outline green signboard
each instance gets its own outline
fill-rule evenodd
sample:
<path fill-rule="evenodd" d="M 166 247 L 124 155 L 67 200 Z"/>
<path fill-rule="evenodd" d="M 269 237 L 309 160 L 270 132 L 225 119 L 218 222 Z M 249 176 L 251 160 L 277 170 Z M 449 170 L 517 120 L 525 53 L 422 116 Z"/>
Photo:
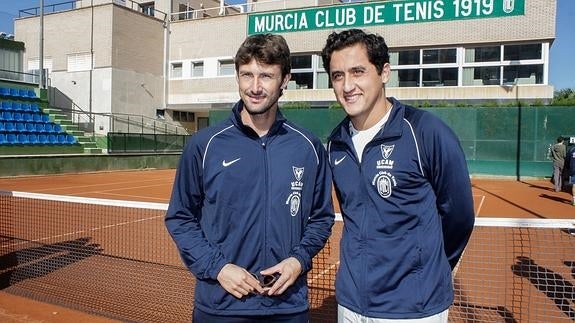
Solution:
<path fill-rule="evenodd" d="M 488 18 L 493 18 L 524 15 L 525 0 L 399 0 L 397 1 L 381 1 L 324 7 L 249 14 L 248 19 L 248 35 L 262 33 L 278 33 L 343 28 L 356 28 L 394 24 L 398 24 Z"/>

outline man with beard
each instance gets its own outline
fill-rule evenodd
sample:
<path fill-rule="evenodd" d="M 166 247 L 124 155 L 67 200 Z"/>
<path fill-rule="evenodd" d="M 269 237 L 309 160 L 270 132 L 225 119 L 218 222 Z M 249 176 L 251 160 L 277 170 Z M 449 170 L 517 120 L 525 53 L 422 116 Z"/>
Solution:
<path fill-rule="evenodd" d="M 334 216 L 331 194 L 331 175 L 327 160 L 327 154 L 320 140 L 307 131 L 286 120 L 278 109 L 278 101 L 291 76 L 290 50 L 284 38 L 278 35 L 262 34 L 248 37 L 239 48 L 234 59 L 240 99 L 234 106 L 230 117 L 217 125 L 203 129 L 192 136 L 183 153 L 177 171 L 165 223 L 181 255 L 183 262 L 196 278 L 193 322 L 308 322 L 308 291 L 306 274 L 311 267 L 312 259 L 324 246 L 331 232 Z"/>

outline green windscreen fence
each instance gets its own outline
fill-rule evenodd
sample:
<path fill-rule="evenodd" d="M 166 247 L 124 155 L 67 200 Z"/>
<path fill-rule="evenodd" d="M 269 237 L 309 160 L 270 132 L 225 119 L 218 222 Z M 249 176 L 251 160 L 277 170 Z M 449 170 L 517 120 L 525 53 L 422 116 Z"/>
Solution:
<path fill-rule="evenodd" d="M 436 115 L 447 123 L 458 136 L 465 154 L 471 174 L 480 174 L 510 176 L 528 176 L 539 177 L 551 175 L 551 166 L 547 156 L 548 148 L 561 135 L 575 134 L 575 107 L 528 107 L 456 107 L 422 108 Z M 341 109 L 282 109 L 282 113 L 290 120 L 310 130 L 325 142 L 331 131 L 345 116 L 345 112 Z M 225 118 L 230 114 L 229 110 L 210 111 L 210 125 Z"/>
<path fill-rule="evenodd" d="M 160 134 L 134 133 L 120 133 L 110 132 L 108 135 L 108 143 L 107 145 L 109 153 L 140 153 L 145 152 L 154 153 L 173 152 L 182 151 L 189 136 L 190 135 Z"/>

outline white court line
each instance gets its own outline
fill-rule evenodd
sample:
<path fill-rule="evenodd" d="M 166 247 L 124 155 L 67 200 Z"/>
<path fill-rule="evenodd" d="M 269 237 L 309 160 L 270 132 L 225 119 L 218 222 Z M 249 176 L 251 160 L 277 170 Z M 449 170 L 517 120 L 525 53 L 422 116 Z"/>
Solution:
<path fill-rule="evenodd" d="M 90 192 L 93 193 L 100 193 L 101 195 L 108 196 L 120 197 L 127 198 L 138 198 L 142 199 L 155 200 L 161 203 L 165 203 L 169 202 L 169 199 L 163 198 L 158 198 L 147 196 L 132 195 L 120 194 L 104 192 Z"/>
<path fill-rule="evenodd" d="M 146 185 L 136 186 L 132 186 L 128 188 L 118 188 L 102 190 L 92 191 L 84 191 L 80 192 L 83 194 L 90 193 L 102 193 L 118 191 L 127 190 L 137 189 L 154 187 L 167 185 L 165 184 L 155 184 L 153 185 Z M 128 196 L 132 196 L 130 195 L 125 195 Z"/>
<path fill-rule="evenodd" d="M 73 188 L 74 189 L 79 188 L 77 189 L 85 188 L 103 186 L 115 185 L 126 184 L 130 184 L 134 182 L 132 181 L 121 181 L 119 182 L 112 182 L 96 184 L 78 185 L 69 186 L 53 188 L 40 189 L 36 191 L 38 192 L 49 191 L 54 191 L 69 189 Z M 161 179 L 152 179 L 150 180 L 142 180 L 138 182 L 149 182 L 158 181 Z M 130 189 L 133 187 L 131 186 L 123 189 Z M 160 185 L 162 184 L 157 184 Z"/>
<path fill-rule="evenodd" d="M 481 197 L 481 199 L 475 215 L 477 216 L 479 215 L 484 202 L 486 197 L 485 195 L 473 195 L 474 197 L 479 196 Z"/>
<path fill-rule="evenodd" d="M 165 203 L 141 202 L 122 200 L 116 200 L 93 198 L 75 196 L 34 193 L 15 191 L 4 191 L 0 190 L 0 195 L 4 195 L 18 197 L 43 200 L 64 202 L 68 202 L 84 204 L 93 204 L 107 206 L 129 207 L 136 208 L 143 208 L 166 211 L 169 205 Z"/>
<path fill-rule="evenodd" d="M 24 245 L 25 244 L 38 242 L 75 235 L 85 233 L 116 227 L 133 224 L 159 218 L 164 216 L 162 215 L 159 216 L 157 216 L 146 218 L 125 222 L 93 228 L 85 230 L 81 230 L 74 232 L 66 233 L 58 235 L 31 240 L 24 241 L 22 242 L 5 245 L 0 246 L 2 248 Z"/>

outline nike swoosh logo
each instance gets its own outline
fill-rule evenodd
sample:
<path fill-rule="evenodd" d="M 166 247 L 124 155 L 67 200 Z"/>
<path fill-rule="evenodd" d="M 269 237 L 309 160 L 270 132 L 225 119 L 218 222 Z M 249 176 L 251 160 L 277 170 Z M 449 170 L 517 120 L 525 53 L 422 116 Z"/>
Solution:
<path fill-rule="evenodd" d="M 232 160 L 228 162 L 225 160 L 222 161 L 222 166 L 227 167 L 240 160 L 242 158 L 238 158 L 234 160 Z"/>
<path fill-rule="evenodd" d="M 336 159 L 334 162 L 335 166 L 339 165 L 347 156 L 345 156 L 340 159 Z"/>

